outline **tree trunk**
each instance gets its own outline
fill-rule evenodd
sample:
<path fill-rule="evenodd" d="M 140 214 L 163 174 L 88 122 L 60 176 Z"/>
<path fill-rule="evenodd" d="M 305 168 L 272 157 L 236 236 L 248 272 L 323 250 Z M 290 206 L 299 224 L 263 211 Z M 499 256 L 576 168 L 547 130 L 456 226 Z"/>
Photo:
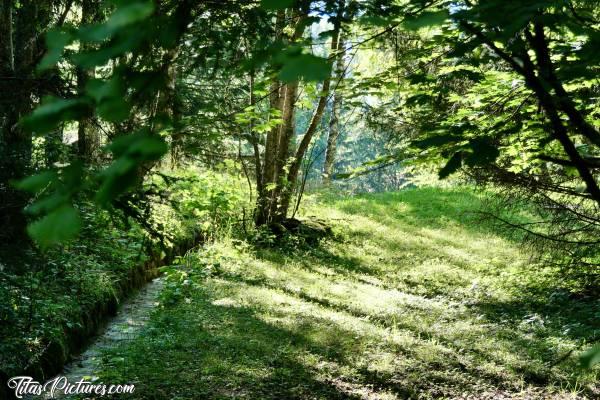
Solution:
<path fill-rule="evenodd" d="M 256 185 L 259 199 L 262 195 L 262 191 L 264 190 L 263 177 L 263 173 L 260 155 L 259 141 L 259 137 L 255 134 L 254 129 L 254 125 L 253 121 L 250 121 L 249 126 L 249 136 L 253 150 L 255 172 Z M 249 101 L 250 107 L 254 107 L 256 102 L 254 93 L 255 81 L 255 72 L 256 71 L 252 70 L 249 77 Z"/>
<path fill-rule="evenodd" d="M 285 171 L 289 164 L 291 145 L 295 135 L 295 108 L 298 92 L 299 82 L 291 82 L 285 86 L 285 96 L 283 102 L 283 112 L 282 117 L 283 121 L 279 141 L 276 163 L 276 184 L 271 194 L 270 214 L 273 221 L 279 222 L 286 217 L 287 207 L 283 210 L 281 203 L 290 189 L 290 181 L 286 177 Z"/>
<path fill-rule="evenodd" d="M 277 215 L 279 219 L 283 219 L 287 215 L 293 191 L 297 181 L 298 175 L 302 161 L 310 143 L 316 132 L 318 126 L 321 121 L 327 102 L 330 91 L 331 81 L 331 75 L 323 83 L 320 97 L 309 124 L 300 142 L 293 158 L 289 166 L 286 183 L 282 188 L 277 211 Z M 337 26 L 333 33 L 331 47 L 332 53 L 336 52 L 338 48 L 339 36 L 339 26 Z"/>
<path fill-rule="evenodd" d="M 281 110 L 282 124 L 268 132 L 265 148 L 265 158 L 263 170 L 263 193 L 259 192 L 255 221 L 258 226 L 265 224 L 278 223 L 286 218 L 301 164 L 304 156 L 322 118 L 328 99 L 331 82 L 331 75 L 323 83 L 320 97 L 308 127 L 296 150 L 292 149 L 292 145 L 295 135 L 295 107 L 298 95 L 299 81 L 291 82 L 282 86 L 277 80 L 273 82 L 271 88 L 271 108 Z M 304 28 L 304 20 L 308 14 L 308 10 L 293 10 L 288 19 L 295 21 L 295 28 L 289 42 L 294 43 L 302 36 Z M 332 55 L 338 51 L 341 21 L 339 17 L 334 28 L 331 45 Z M 279 32 L 283 31 L 283 13 L 278 13 L 276 26 Z M 340 18 L 345 2 L 340 1 Z"/>
<path fill-rule="evenodd" d="M 340 38 L 337 50 L 338 52 L 336 62 L 336 71 L 335 75 L 337 82 L 336 81 L 337 86 L 334 93 L 331 115 L 329 123 L 329 130 L 325 160 L 323 177 L 325 185 L 330 185 L 335 161 L 337 146 L 337 142 L 340 132 L 339 119 L 339 115 L 342 106 L 343 98 L 340 88 L 341 83 L 344 78 L 345 68 L 343 54 L 345 45 L 344 40 L 341 36 Z"/>
<path fill-rule="evenodd" d="M 78 121 L 78 135 L 77 152 L 81 160 L 87 163 L 93 162 L 100 145 L 100 133 L 95 124 L 94 117 L 90 116 L 89 118 L 83 118 Z M 83 0 L 81 7 L 81 25 L 90 24 L 97 21 L 99 4 L 98 0 Z M 95 77 L 95 70 L 85 70 L 78 67 L 76 73 L 78 90 L 81 95 L 85 89 L 85 87 L 89 80 Z M 83 50 L 89 50 L 89 45 L 84 45 Z"/>
<path fill-rule="evenodd" d="M 20 68 L 15 50 L 15 33 L 19 20 L 15 17 L 17 12 L 12 0 L 1 1 L 0 26 L 2 40 L 0 40 L 1 52 L 0 57 L 1 93 L 11 93 L 10 97 L 4 95 L 0 100 L 0 231 L 0 243 L 17 243 L 28 240 L 25 232 L 26 218 L 22 211 L 27 202 L 27 196 L 14 188 L 12 182 L 19 180 L 26 176 L 30 164 L 32 139 L 30 135 L 19 128 L 18 123 L 20 118 L 31 109 L 31 95 L 29 79 L 24 79 L 20 72 L 28 68 Z"/>
<path fill-rule="evenodd" d="M 288 109 L 286 114 L 286 107 L 293 106 L 293 102 L 285 104 L 287 94 L 291 92 L 289 84 L 285 85 L 275 78 L 270 86 L 270 109 L 280 111 L 282 115 L 283 123 L 272 128 L 267 134 L 265 145 L 264 158 L 262 169 L 262 179 L 260 183 L 261 186 L 257 188 L 258 195 L 255 222 L 257 226 L 268 224 L 273 220 L 276 207 L 279 189 L 278 190 L 281 168 L 281 145 L 289 149 L 289 142 L 283 142 L 282 137 L 291 129 L 293 133 L 293 119 L 289 117 L 294 114 Z M 286 11 L 280 10 L 277 14 L 275 25 L 275 35 L 276 39 L 281 39 L 285 27 Z M 297 28 L 291 39 L 292 42 L 298 39 L 302 33 Z M 297 92 L 297 82 L 296 87 L 295 92 Z"/>

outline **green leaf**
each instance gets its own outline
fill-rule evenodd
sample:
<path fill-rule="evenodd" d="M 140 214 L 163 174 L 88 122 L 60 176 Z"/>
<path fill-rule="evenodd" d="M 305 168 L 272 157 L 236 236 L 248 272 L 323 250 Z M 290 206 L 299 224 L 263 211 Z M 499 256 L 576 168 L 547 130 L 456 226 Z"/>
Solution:
<path fill-rule="evenodd" d="M 54 192 L 53 194 L 43 198 L 26 207 L 25 212 L 31 215 L 41 215 L 52 211 L 56 209 L 67 202 L 69 198 L 65 193 Z"/>
<path fill-rule="evenodd" d="M 101 102 L 98 106 L 96 110 L 98 115 L 105 120 L 111 122 L 116 123 L 121 122 L 129 116 L 131 108 L 130 104 L 122 98 L 112 98 L 112 99 Z"/>
<path fill-rule="evenodd" d="M 128 135 L 120 136 L 114 139 L 107 147 L 108 150 L 113 153 L 116 158 L 123 156 L 128 150 L 131 145 L 137 140 L 139 136 L 148 134 L 144 132 L 140 132 Z"/>
<path fill-rule="evenodd" d="M 600 363 L 600 345 L 596 345 L 585 352 L 581 355 L 580 359 L 581 363 L 584 368 L 590 368 L 595 365 Z"/>
<path fill-rule="evenodd" d="M 412 84 L 420 84 L 431 83 L 436 81 L 435 77 L 426 73 L 415 73 L 407 76 L 407 80 Z"/>
<path fill-rule="evenodd" d="M 116 139 L 107 147 L 115 156 L 116 160 L 105 170 L 101 174 L 102 184 L 96 196 L 96 201 L 100 204 L 104 206 L 108 205 L 111 201 L 135 185 L 139 178 L 138 169 L 143 163 L 160 159 L 166 152 L 169 149 L 163 139 L 155 135 L 143 131 L 137 133 L 121 137 Z"/>
<path fill-rule="evenodd" d="M 432 95 L 424 93 L 420 93 L 409 97 L 406 100 L 405 104 L 410 107 L 412 106 L 429 104 L 435 99 Z"/>
<path fill-rule="evenodd" d="M 321 81 L 327 79 L 331 74 L 331 65 L 327 59 L 308 54 L 300 54 L 285 58 L 284 65 L 280 71 L 279 76 L 280 79 L 285 82 L 289 82 L 296 81 L 302 78 L 307 81 Z"/>
<path fill-rule="evenodd" d="M 81 221 L 78 212 L 70 205 L 63 205 L 34 223 L 30 224 L 27 230 L 29 234 L 42 248 L 46 248 L 56 244 L 64 242 L 76 236 L 79 231 L 81 225 Z"/>
<path fill-rule="evenodd" d="M 441 25 L 448 19 L 449 15 L 447 10 L 443 10 L 435 12 L 427 11 L 423 12 L 416 16 L 407 18 L 403 23 L 404 27 L 410 30 L 418 30 L 422 28 L 437 25 Z"/>
<path fill-rule="evenodd" d="M 147 161 L 157 160 L 167 152 L 168 148 L 165 142 L 159 136 L 147 136 L 139 137 L 136 141 L 132 143 L 128 151 L 128 155 L 140 160 Z"/>
<path fill-rule="evenodd" d="M 144 20 L 153 14 L 154 10 L 154 5 L 152 1 L 135 1 L 119 6 L 106 22 L 81 28 L 79 34 L 83 40 L 95 42 L 101 42 L 113 36 L 120 30 L 130 25 Z"/>
<path fill-rule="evenodd" d="M 446 74 L 440 75 L 438 78 L 443 80 L 450 81 L 458 79 L 465 80 L 469 80 L 475 82 L 481 82 L 485 77 L 483 73 L 477 71 L 473 71 L 468 69 L 457 69 Z"/>
<path fill-rule="evenodd" d="M 64 48 L 74 40 L 73 35 L 69 32 L 62 29 L 55 28 L 48 31 L 46 35 L 46 42 L 48 50 L 46 54 L 38 65 L 37 70 L 43 71 L 54 67 L 62 57 Z"/>
<path fill-rule="evenodd" d="M 137 133 L 120 137 L 114 140 L 107 148 L 117 157 L 128 157 L 133 159 L 146 161 L 159 159 L 169 149 L 163 139 L 155 135 L 142 131 Z"/>
<path fill-rule="evenodd" d="M 104 207 L 106 207 L 113 200 L 135 185 L 138 180 L 138 176 L 136 168 L 139 164 L 128 158 L 121 158 L 113 163 L 109 168 L 102 172 L 104 179 L 100 188 L 95 197 L 97 203 Z"/>
<path fill-rule="evenodd" d="M 86 86 L 86 91 L 98 104 L 96 110 L 98 115 L 105 120 L 111 122 L 120 122 L 128 117 L 131 107 L 125 99 L 125 90 L 121 80 L 114 77 L 112 79 L 105 81 L 99 79 L 91 80 Z"/>
<path fill-rule="evenodd" d="M 97 50 L 73 54 L 71 58 L 74 63 L 84 69 L 90 69 L 96 66 L 100 66 L 105 64 L 110 60 L 123 54 L 132 51 L 142 43 L 144 36 L 140 35 L 131 34 L 126 37 L 121 37 L 117 40 L 112 41 L 109 45 L 102 47 Z"/>
<path fill-rule="evenodd" d="M 123 85 L 121 84 L 120 80 L 114 77 L 109 80 L 93 79 L 88 82 L 86 86 L 86 93 L 90 95 L 95 101 L 99 103 L 106 99 L 117 97 L 122 97 L 124 93 Z"/>
<path fill-rule="evenodd" d="M 365 15 L 358 18 L 357 22 L 362 25 L 381 27 L 384 27 L 390 25 L 393 21 L 393 20 L 389 18 L 385 18 L 381 16 L 375 15 Z"/>
<path fill-rule="evenodd" d="M 39 134 L 43 134 L 51 131 L 57 127 L 60 123 L 77 119 L 89 113 L 89 108 L 83 99 L 60 99 L 52 97 L 48 97 L 42 103 L 42 105 L 35 109 L 33 113 L 22 120 L 22 125 L 24 129 Z"/>
<path fill-rule="evenodd" d="M 48 186 L 56 177 L 56 173 L 53 171 L 47 171 L 36 175 L 30 176 L 16 183 L 15 182 L 15 187 L 20 190 L 26 191 L 32 193 L 36 193 Z"/>
<path fill-rule="evenodd" d="M 439 179 L 443 179 L 447 177 L 458 170 L 462 165 L 462 152 L 456 152 L 439 172 Z"/>
<path fill-rule="evenodd" d="M 288 7 L 290 7 L 294 4 L 294 0 L 261 0 L 261 6 L 263 9 L 270 10 L 277 10 L 284 9 Z"/>

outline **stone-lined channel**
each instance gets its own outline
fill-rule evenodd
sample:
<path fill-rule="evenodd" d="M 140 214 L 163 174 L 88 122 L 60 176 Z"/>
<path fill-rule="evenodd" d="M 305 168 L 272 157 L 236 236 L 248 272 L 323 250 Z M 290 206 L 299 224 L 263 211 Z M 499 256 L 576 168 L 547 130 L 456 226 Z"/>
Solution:
<path fill-rule="evenodd" d="M 83 378 L 87 381 L 95 381 L 99 358 L 102 354 L 102 350 L 114 347 L 123 341 L 132 340 L 147 323 L 153 309 L 157 306 L 159 295 L 164 285 L 164 278 L 158 277 L 151 281 L 125 300 L 113 318 L 109 319 L 105 325 L 84 352 L 76 356 L 66 365 L 59 376 L 65 376 L 69 383 L 75 383 Z M 65 398 L 72 397 L 58 393 L 59 397 Z M 49 393 L 45 393 L 47 399 L 51 398 Z M 121 384 L 128 382 L 117 382 Z"/>

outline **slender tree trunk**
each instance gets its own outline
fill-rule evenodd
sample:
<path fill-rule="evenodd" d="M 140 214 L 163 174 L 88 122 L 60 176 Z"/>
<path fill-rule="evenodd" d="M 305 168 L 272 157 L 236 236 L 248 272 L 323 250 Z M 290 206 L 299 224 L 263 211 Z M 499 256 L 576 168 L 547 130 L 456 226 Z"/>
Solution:
<path fill-rule="evenodd" d="M 260 198 L 264 189 L 263 180 L 263 174 L 260 155 L 259 140 L 257 136 L 254 131 L 254 125 L 252 120 L 249 125 L 249 135 L 251 143 L 253 149 L 255 172 L 256 186 L 259 199 Z M 255 72 L 253 69 L 250 74 L 249 81 L 249 99 L 250 107 L 254 107 L 256 101 L 254 93 L 255 79 Z"/>
<path fill-rule="evenodd" d="M 294 187 L 296 184 L 301 164 L 307 149 L 314 136 L 321 121 L 326 106 L 330 91 L 331 81 L 331 75 L 323 83 L 321 92 L 321 96 L 315 109 L 310 122 L 299 144 L 294 156 L 289 165 L 287 176 L 286 184 L 281 191 L 279 204 L 277 210 L 277 218 L 284 219 L 287 214 L 289 207 Z M 331 48 L 333 54 L 337 51 L 339 38 L 339 26 L 337 26 L 332 36 L 332 41 Z"/>
<path fill-rule="evenodd" d="M 14 71 L 14 37 L 13 14 L 14 9 L 13 0 L 0 0 L 0 39 L 1 37 L 0 44 L 2 47 L 0 57 L 0 63 L 3 72 L 10 71 Z"/>
<path fill-rule="evenodd" d="M 298 94 L 299 82 L 292 82 L 285 85 L 285 94 L 283 102 L 282 123 L 276 162 L 276 184 L 271 194 L 271 202 L 269 211 L 273 221 L 278 222 L 285 218 L 287 209 L 284 212 L 281 207 L 281 202 L 285 195 L 290 189 L 290 181 L 286 179 L 286 167 L 289 167 L 291 145 L 295 135 L 295 107 Z"/>
<path fill-rule="evenodd" d="M 264 160 L 262 167 L 262 176 L 261 187 L 257 188 L 258 195 L 255 221 L 258 226 L 270 223 L 273 218 L 278 196 L 278 190 L 280 175 L 280 155 L 282 142 L 282 138 L 286 129 L 286 124 L 284 115 L 286 106 L 285 101 L 289 85 L 285 85 L 277 79 L 273 79 L 270 88 L 270 109 L 279 111 L 282 115 L 283 123 L 272 128 L 267 134 L 265 143 Z M 277 14 L 275 25 L 275 33 L 276 39 L 281 39 L 284 32 L 286 15 L 284 10 L 280 10 Z M 291 40 L 294 41 L 302 35 L 297 29 Z M 293 131 L 293 118 L 291 121 Z"/>
<path fill-rule="evenodd" d="M 343 98 L 340 88 L 341 83 L 344 77 L 345 68 L 343 54 L 345 45 L 344 40 L 341 36 L 340 38 L 337 49 L 338 53 L 336 59 L 336 71 L 335 75 L 337 83 L 333 97 L 333 101 L 331 115 L 329 123 L 329 130 L 325 160 L 323 177 L 325 185 L 330 185 L 335 161 L 337 146 L 337 142 L 340 132 L 339 119 L 339 115 L 342 106 Z"/>
<path fill-rule="evenodd" d="M 95 124 L 94 116 L 88 118 L 83 118 L 78 121 L 78 135 L 77 152 L 81 160 L 87 163 L 92 162 L 100 145 L 100 134 Z M 98 18 L 98 10 L 100 3 L 96 0 L 83 0 L 81 6 L 81 24 L 84 25 L 95 22 Z M 78 90 L 81 94 L 89 80 L 95 77 L 95 70 L 85 70 L 78 67 L 76 73 Z"/>
<path fill-rule="evenodd" d="M 182 105 L 179 96 L 177 96 L 176 85 L 178 74 L 178 66 L 176 61 L 179 55 L 179 46 L 178 48 L 173 49 L 170 57 L 172 61 L 170 62 L 167 74 L 167 82 L 165 94 L 165 102 L 166 112 L 170 119 L 172 124 L 171 145 L 171 168 L 178 168 L 181 164 L 181 158 L 184 135 L 182 127 Z"/>

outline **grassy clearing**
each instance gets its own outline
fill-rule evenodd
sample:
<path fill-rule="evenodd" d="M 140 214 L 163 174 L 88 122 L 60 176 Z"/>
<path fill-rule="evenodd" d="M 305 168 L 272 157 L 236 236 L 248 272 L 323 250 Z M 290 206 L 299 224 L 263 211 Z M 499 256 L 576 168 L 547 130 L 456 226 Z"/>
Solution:
<path fill-rule="evenodd" d="M 316 248 L 257 249 L 237 240 L 222 241 L 188 256 L 168 272 L 168 284 L 161 297 L 161 306 L 139 338 L 103 354 L 99 373 L 105 382 L 136 382 L 136 399 L 188 399 L 211 398 L 285 399 L 522 398 L 590 398 L 600 395 L 598 384 L 599 370 L 581 371 L 576 363 L 579 347 L 600 333 L 598 301 L 573 294 L 562 287 L 554 272 L 530 261 L 518 248 L 514 238 L 500 236 L 469 212 L 478 208 L 481 198 L 469 191 L 432 188 L 350 198 L 311 198 L 307 214 L 333 221 L 338 236 Z"/>

